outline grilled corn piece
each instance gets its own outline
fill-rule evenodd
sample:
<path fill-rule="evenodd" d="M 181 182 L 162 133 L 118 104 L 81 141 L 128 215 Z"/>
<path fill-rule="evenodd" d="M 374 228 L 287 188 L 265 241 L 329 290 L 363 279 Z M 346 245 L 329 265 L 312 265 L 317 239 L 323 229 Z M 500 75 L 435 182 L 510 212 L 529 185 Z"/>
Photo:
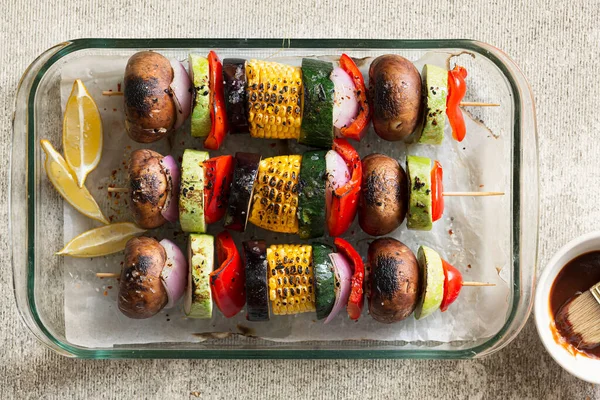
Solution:
<path fill-rule="evenodd" d="M 252 205 L 249 219 L 254 225 L 271 231 L 287 233 L 298 233 L 297 209 L 299 192 L 298 181 L 302 155 L 287 155 L 267 158 L 260 161 L 257 179 L 255 185 Z"/>
<path fill-rule="evenodd" d="M 301 68 L 272 62 L 256 60 L 249 60 L 246 65 L 248 105 L 248 120 L 250 127 L 250 133 L 252 137 L 272 139 L 297 139 L 300 135 L 300 131 L 302 116 L 302 109 L 303 93 Z"/>
<path fill-rule="evenodd" d="M 282 245 L 272 245 L 267 249 L 269 297 L 271 301 L 271 309 L 275 315 L 294 314 L 315 311 L 315 296 L 313 286 L 312 245 L 297 245 L 284 244 Z"/>

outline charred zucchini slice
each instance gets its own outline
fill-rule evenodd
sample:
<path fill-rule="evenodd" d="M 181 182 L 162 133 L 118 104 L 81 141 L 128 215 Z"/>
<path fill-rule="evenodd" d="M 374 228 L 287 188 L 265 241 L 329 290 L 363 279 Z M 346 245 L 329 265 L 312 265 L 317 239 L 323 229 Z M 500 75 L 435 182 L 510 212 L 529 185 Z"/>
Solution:
<path fill-rule="evenodd" d="M 330 246 L 319 243 L 313 243 L 313 253 L 312 251 L 315 283 L 316 309 L 317 319 L 324 319 L 330 314 L 335 302 L 335 279 L 332 262 L 329 256 L 335 250 Z"/>
<path fill-rule="evenodd" d="M 325 187 L 326 162 L 325 159 L 326 151 L 308 151 L 303 154 L 299 179 L 299 193 L 298 218 L 299 228 L 298 233 L 301 239 L 306 239 L 320 237 L 325 234 L 326 218 Z"/>
<path fill-rule="evenodd" d="M 407 165 L 406 171 L 409 178 L 409 205 L 407 215 L 407 225 L 408 229 L 421 230 L 432 230 L 432 205 L 431 182 L 431 161 L 429 158 L 416 156 L 407 156 L 406 166 Z"/>
<path fill-rule="evenodd" d="M 212 311 L 213 305 L 210 284 L 210 274 L 213 270 L 214 264 L 214 236 L 203 234 L 190 234 L 188 245 L 188 262 L 189 266 L 188 283 L 184 303 L 184 309 L 186 316 L 193 318 L 208 319 L 212 318 Z"/>
<path fill-rule="evenodd" d="M 304 98 L 302 122 L 298 142 L 307 145 L 322 148 L 331 148 L 334 137 L 333 115 L 334 95 L 334 85 L 329 76 L 333 70 L 333 66 L 331 62 L 305 58 L 302 61 L 302 79 L 304 90 Z"/>
<path fill-rule="evenodd" d="M 439 309 L 442 302 L 444 291 L 444 274 L 442 260 L 438 253 L 429 247 L 421 246 L 418 250 L 417 258 L 421 277 L 422 288 L 420 300 L 415 311 L 415 318 L 420 319 L 424 318 Z"/>

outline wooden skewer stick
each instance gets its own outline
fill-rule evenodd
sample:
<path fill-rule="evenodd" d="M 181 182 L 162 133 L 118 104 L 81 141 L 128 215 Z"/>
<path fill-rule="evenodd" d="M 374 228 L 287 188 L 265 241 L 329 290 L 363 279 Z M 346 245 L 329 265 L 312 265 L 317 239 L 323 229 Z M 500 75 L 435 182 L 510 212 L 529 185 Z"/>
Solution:
<path fill-rule="evenodd" d="M 487 287 L 496 286 L 496 284 L 494 283 L 482 282 L 474 282 L 466 281 L 462 283 L 462 286 L 481 287 Z M 116 279 L 120 278 L 120 274 L 116 273 L 96 273 L 97 278 L 112 278 Z"/>
<path fill-rule="evenodd" d="M 466 281 L 462 283 L 462 286 L 481 287 L 487 287 L 496 286 L 496 284 L 494 283 L 482 282 L 472 282 Z M 116 273 L 96 273 L 97 278 L 112 278 L 116 279 L 120 278 L 120 274 Z"/>
<path fill-rule="evenodd" d="M 470 282 L 466 281 L 462 283 L 462 286 L 471 286 L 475 287 L 492 286 L 496 286 L 496 284 L 495 283 L 481 282 Z"/>
<path fill-rule="evenodd" d="M 488 107 L 496 107 L 501 105 L 497 103 L 493 103 L 475 102 L 462 102 L 458 105 L 463 106 L 469 106 Z"/>
<path fill-rule="evenodd" d="M 116 273 L 96 273 L 97 278 L 111 278 L 118 279 L 120 278 L 120 274 Z"/>
<path fill-rule="evenodd" d="M 128 188 L 114 187 L 108 187 L 108 192 L 114 193 L 112 192 L 121 193 L 125 193 L 129 192 L 129 190 Z"/>
<path fill-rule="evenodd" d="M 460 196 L 464 197 L 475 196 L 502 196 L 506 193 L 502 192 L 443 192 L 442 195 L 447 196 L 459 197 Z M 115 187 L 108 187 L 108 192 L 115 193 L 125 193 L 129 192 L 129 188 Z"/>
<path fill-rule="evenodd" d="M 445 196 L 459 197 L 463 197 L 476 196 L 474 197 L 483 196 L 502 196 L 506 193 L 502 192 L 443 192 L 442 195 Z M 107 190 L 112 193 L 128 193 L 130 189 L 121 187 L 108 187 Z"/>
<path fill-rule="evenodd" d="M 496 103 L 474 102 L 462 102 L 458 105 L 463 106 L 495 107 L 500 106 L 500 104 Z M 123 96 L 124 94 L 123 92 L 119 91 L 115 91 L 107 90 L 109 91 L 104 91 L 103 90 L 102 95 L 107 96 Z"/>
<path fill-rule="evenodd" d="M 502 192 L 443 192 L 442 195 L 445 196 L 457 196 L 455 197 L 462 196 L 502 196 L 506 193 Z"/>

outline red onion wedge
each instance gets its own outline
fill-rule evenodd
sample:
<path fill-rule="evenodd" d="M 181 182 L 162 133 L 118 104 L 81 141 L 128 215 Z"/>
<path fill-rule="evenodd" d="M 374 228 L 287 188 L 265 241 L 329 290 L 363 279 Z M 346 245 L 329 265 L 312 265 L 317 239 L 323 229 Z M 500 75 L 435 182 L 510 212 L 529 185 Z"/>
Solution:
<path fill-rule="evenodd" d="M 334 150 L 329 150 L 325 155 L 326 163 L 327 180 L 326 185 L 326 215 L 330 215 L 330 209 L 332 202 L 332 194 L 336 189 L 345 185 L 351 178 L 349 169 L 343 158 Z"/>
<path fill-rule="evenodd" d="M 169 59 L 174 73 L 173 80 L 170 85 L 172 91 L 177 113 L 176 123 L 173 129 L 177 129 L 183 125 L 191 113 L 192 107 L 192 95 L 193 87 L 192 82 L 183 64 L 175 59 Z"/>
<path fill-rule="evenodd" d="M 161 279 L 168 295 L 168 304 L 163 308 L 168 309 L 173 308 L 182 296 L 186 287 L 188 275 L 188 264 L 186 258 L 178 246 L 168 239 L 163 239 L 160 243 L 166 251 L 167 258 L 161 273 Z"/>
<path fill-rule="evenodd" d="M 169 155 L 163 157 L 160 162 L 167 179 L 167 188 L 166 195 L 167 197 L 164 205 L 161 211 L 163 217 L 170 222 L 176 222 L 179 214 L 178 209 L 178 201 L 180 181 L 180 170 L 177 163 L 173 157 Z"/>
<path fill-rule="evenodd" d="M 353 272 L 350 263 L 346 257 L 339 253 L 333 253 L 329 254 L 333 264 L 336 284 L 335 287 L 335 302 L 332 310 L 324 322 L 326 324 L 330 322 L 340 311 L 346 308 L 351 291 L 351 283 Z"/>
<path fill-rule="evenodd" d="M 334 95 L 333 116 L 334 126 L 336 129 L 336 134 L 340 135 L 338 130 L 345 126 L 349 126 L 359 113 L 359 103 L 356 94 L 356 89 L 352 79 L 341 67 L 335 67 L 330 76 L 331 81 L 334 83 Z"/>

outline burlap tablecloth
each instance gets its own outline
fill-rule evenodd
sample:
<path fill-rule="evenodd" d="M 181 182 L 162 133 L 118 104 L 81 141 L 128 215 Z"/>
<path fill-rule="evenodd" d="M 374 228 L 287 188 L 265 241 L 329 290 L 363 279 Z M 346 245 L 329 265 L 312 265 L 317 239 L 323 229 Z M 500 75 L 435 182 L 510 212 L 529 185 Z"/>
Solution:
<path fill-rule="evenodd" d="M 2 0 L 0 8 L 0 179 L 0 238 L 0 344 L 0 398 L 189 398 L 220 399 L 243 398 L 342 398 L 413 399 L 432 398 L 575 399 L 600 398 L 600 387 L 581 382 L 562 370 L 544 351 L 531 320 L 515 341 L 496 355 L 476 361 L 371 361 L 367 360 L 295 361 L 198 361 L 176 360 L 84 361 L 67 359 L 51 352 L 38 343 L 19 320 L 13 296 L 9 248 L 7 240 L 9 158 L 14 97 L 19 78 L 30 62 L 49 46 L 71 38 L 92 37 L 206 37 L 471 38 L 494 44 L 512 56 L 524 71 L 535 93 L 538 119 L 541 187 L 540 266 L 544 265 L 559 247 L 579 234 L 600 228 L 600 209 L 598 205 L 600 132 L 600 1 L 529 1 L 523 3 L 511 0 L 414 2 L 358 0 L 345 4 L 340 1 L 192 1 L 188 2 L 137 0 L 120 1 L 48 1 Z"/>

